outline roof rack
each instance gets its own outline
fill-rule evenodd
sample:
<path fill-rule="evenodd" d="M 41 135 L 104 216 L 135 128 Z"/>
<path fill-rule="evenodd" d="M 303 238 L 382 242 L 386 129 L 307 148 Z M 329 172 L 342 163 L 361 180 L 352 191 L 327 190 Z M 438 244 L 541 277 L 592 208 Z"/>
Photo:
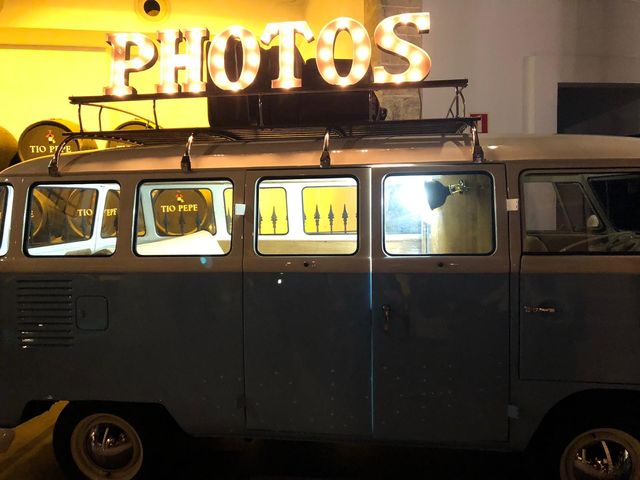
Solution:
<path fill-rule="evenodd" d="M 64 133 L 65 137 L 58 147 L 49 165 L 49 175 L 58 176 L 58 163 L 61 153 L 71 141 L 82 139 L 105 140 L 144 146 L 156 146 L 181 144 L 191 138 L 191 143 L 204 143 L 225 144 L 243 142 L 297 140 L 324 140 L 323 150 L 328 151 L 328 142 L 330 138 L 348 138 L 418 136 L 461 135 L 468 129 L 471 130 L 474 148 L 473 162 L 481 162 L 485 159 L 478 140 L 476 123 L 479 119 L 472 117 L 456 118 L 388 121 L 330 126 L 317 126 L 301 127 L 297 126 L 270 128 L 237 128 L 217 129 L 213 128 L 177 129 L 160 129 L 128 130 L 93 132 L 74 132 Z"/>
<path fill-rule="evenodd" d="M 377 121 L 315 125 L 299 125 L 214 128 L 181 128 L 163 129 L 159 127 L 156 109 L 156 100 L 202 97 L 230 97 L 229 93 L 218 91 L 209 91 L 200 93 L 156 94 L 136 94 L 124 98 L 109 96 L 70 97 L 71 104 L 77 104 L 81 131 L 67 133 L 50 161 L 48 169 L 51 176 L 59 176 L 58 164 L 61 153 L 70 142 L 81 139 L 107 140 L 136 145 L 172 145 L 186 143 L 185 152 L 181 160 L 181 169 L 186 172 L 191 171 L 190 147 L 194 142 L 221 143 L 288 140 L 297 139 L 323 139 L 323 146 L 320 161 L 321 167 L 328 167 L 331 163 L 329 145 L 331 138 L 348 138 L 414 136 L 462 135 L 468 128 L 471 132 L 473 145 L 472 162 L 484 162 L 484 156 L 477 134 L 477 118 L 464 116 L 466 112 L 465 100 L 462 91 L 469 83 L 466 79 L 452 80 L 424 81 L 398 85 L 391 84 L 341 88 L 330 88 L 323 90 L 301 88 L 294 91 L 272 90 L 264 92 L 249 89 L 232 95 L 237 96 L 262 96 L 296 94 L 309 94 L 418 88 L 434 88 L 453 87 L 456 93 L 450 107 L 447 118 L 391 121 Z M 96 104 L 97 102 L 134 101 L 139 100 L 153 100 L 154 129 L 86 132 L 82 126 L 82 106 L 98 107 L 100 116 L 104 108 L 114 108 Z"/>

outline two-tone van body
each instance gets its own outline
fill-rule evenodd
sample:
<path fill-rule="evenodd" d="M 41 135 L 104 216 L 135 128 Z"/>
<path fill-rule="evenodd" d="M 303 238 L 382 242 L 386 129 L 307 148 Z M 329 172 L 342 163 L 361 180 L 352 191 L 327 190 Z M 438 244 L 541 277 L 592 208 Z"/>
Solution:
<path fill-rule="evenodd" d="M 26 162 L 3 171 L 0 187 L 2 214 L 0 317 L 0 425 L 9 429 L 57 400 L 69 400 L 54 430 L 54 449 L 69 477 L 130 479 L 144 474 L 159 439 L 151 427 L 173 422 L 190 435 L 224 438 L 269 438 L 423 444 L 510 451 L 533 450 L 544 479 L 639 479 L 640 471 L 640 139 L 575 136 L 484 138 L 486 161 L 472 162 L 468 138 L 410 136 L 332 139 L 329 168 L 319 167 L 322 139 L 194 144 L 190 169 L 179 168 L 184 146 L 125 148 L 62 156 L 57 177 L 48 175 L 48 158 Z"/>

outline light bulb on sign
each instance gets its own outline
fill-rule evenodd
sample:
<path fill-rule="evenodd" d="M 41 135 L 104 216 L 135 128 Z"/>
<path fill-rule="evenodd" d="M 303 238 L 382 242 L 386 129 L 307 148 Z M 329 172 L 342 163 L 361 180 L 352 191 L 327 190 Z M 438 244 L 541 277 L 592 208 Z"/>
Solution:
<path fill-rule="evenodd" d="M 213 81 L 220 89 L 230 91 L 238 91 L 243 90 L 250 86 L 254 81 L 257 75 L 260 62 L 260 50 L 259 45 L 254 35 L 248 30 L 239 26 L 234 26 L 217 35 L 212 42 L 208 57 L 208 64 L 209 72 Z M 239 77 L 236 81 L 232 82 L 229 78 L 225 68 L 224 57 L 228 42 L 231 37 L 236 38 L 241 44 L 243 51 L 242 57 L 243 59 L 241 70 Z"/>
<path fill-rule="evenodd" d="M 421 33 L 428 33 L 430 28 L 430 16 L 428 12 L 407 13 L 385 18 L 376 28 L 374 35 L 375 43 L 383 50 L 393 55 L 406 59 L 409 63 L 409 67 L 404 72 L 397 74 L 391 74 L 382 66 L 374 68 L 374 83 L 391 83 L 416 82 L 424 80 L 429 74 L 431 67 L 431 60 L 428 54 L 421 48 L 409 42 L 398 37 L 395 31 L 396 26 L 412 25 Z"/>
<path fill-rule="evenodd" d="M 371 60 L 371 42 L 368 34 L 364 26 L 356 20 L 346 17 L 341 17 L 334 20 L 325 26 L 319 36 L 317 47 L 317 64 L 320 74 L 327 83 L 344 87 L 354 85 L 364 78 L 369 68 Z M 333 54 L 338 33 L 345 31 L 350 34 L 353 44 L 353 60 L 350 72 L 345 76 L 341 76 L 337 71 Z"/>
<path fill-rule="evenodd" d="M 111 55 L 112 56 L 110 82 L 109 86 L 104 88 L 105 95 L 124 96 L 136 93 L 135 89 L 129 86 L 129 73 L 143 71 L 148 69 L 155 63 L 157 56 L 157 51 L 155 45 L 147 36 L 137 33 L 116 33 L 118 34 L 107 34 L 107 41 L 112 47 Z M 138 50 L 138 54 L 135 58 L 130 58 L 131 49 L 134 45 Z"/>
<path fill-rule="evenodd" d="M 301 85 L 301 80 L 295 77 L 295 71 L 294 67 L 295 59 L 295 38 L 296 34 L 301 34 L 308 43 L 314 41 L 314 35 L 306 21 L 298 21 L 296 22 L 290 22 L 272 23 L 267 25 L 261 37 L 262 44 L 269 45 L 275 37 L 280 36 L 279 47 L 279 75 L 277 79 L 273 80 L 271 84 L 272 88 L 299 88 Z"/>
<path fill-rule="evenodd" d="M 156 92 L 161 93 L 176 93 L 181 91 L 181 87 L 177 82 L 179 69 L 185 69 L 187 81 L 182 86 L 185 92 L 192 93 L 198 93 L 206 90 L 206 85 L 202 80 L 203 43 L 209 38 L 209 31 L 205 28 L 194 28 L 185 30 L 184 36 L 186 40 L 186 54 L 178 54 L 179 43 L 183 40 L 182 32 L 178 30 L 166 30 L 158 32 L 158 39 L 161 45 L 160 64 L 160 83 L 156 85 Z"/>

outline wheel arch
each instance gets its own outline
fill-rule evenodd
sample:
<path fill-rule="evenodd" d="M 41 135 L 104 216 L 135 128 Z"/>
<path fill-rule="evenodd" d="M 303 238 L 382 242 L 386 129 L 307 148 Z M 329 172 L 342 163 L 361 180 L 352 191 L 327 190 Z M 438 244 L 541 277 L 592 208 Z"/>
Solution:
<path fill-rule="evenodd" d="M 166 422 L 166 425 L 182 431 L 179 425 L 166 407 L 166 406 L 160 403 L 146 402 L 130 402 L 114 401 L 92 400 L 72 400 L 67 403 L 63 410 L 70 409 L 76 409 L 86 411 L 91 411 L 96 413 L 105 412 L 127 412 L 132 415 L 140 416 L 146 420 L 158 420 Z"/>
<path fill-rule="evenodd" d="M 556 403 L 543 417 L 529 442 L 529 448 L 535 446 L 547 436 L 558 424 L 575 420 L 586 414 L 594 417 L 594 408 L 607 412 L 602 415 L 614 418 L 622 418 L 624 414 L 638 416 L 636 427 L 640 427 L 640 391 L 626 389 L 600 388 L 579 391 L 565 397 Z"/>

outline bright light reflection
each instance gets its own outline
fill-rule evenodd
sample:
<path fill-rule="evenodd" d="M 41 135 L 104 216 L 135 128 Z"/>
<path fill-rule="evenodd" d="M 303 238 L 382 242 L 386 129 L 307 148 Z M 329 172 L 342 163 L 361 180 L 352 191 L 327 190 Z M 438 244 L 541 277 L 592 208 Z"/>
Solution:
<path fill-rule="evenodd" d="M 430 224 L 434 218 L 434 213 L 429 206 L 425 186 L 425 182 L 432 181 L 434 177 L 428 176 L 403 176 L 401 177 L 391 177 L 387 179 L 385 188 L 391 188 L 396 186 L 394 194 L 395 200 L 408 212 L 416 217 L 420 218 L 422 222 Z"/>

